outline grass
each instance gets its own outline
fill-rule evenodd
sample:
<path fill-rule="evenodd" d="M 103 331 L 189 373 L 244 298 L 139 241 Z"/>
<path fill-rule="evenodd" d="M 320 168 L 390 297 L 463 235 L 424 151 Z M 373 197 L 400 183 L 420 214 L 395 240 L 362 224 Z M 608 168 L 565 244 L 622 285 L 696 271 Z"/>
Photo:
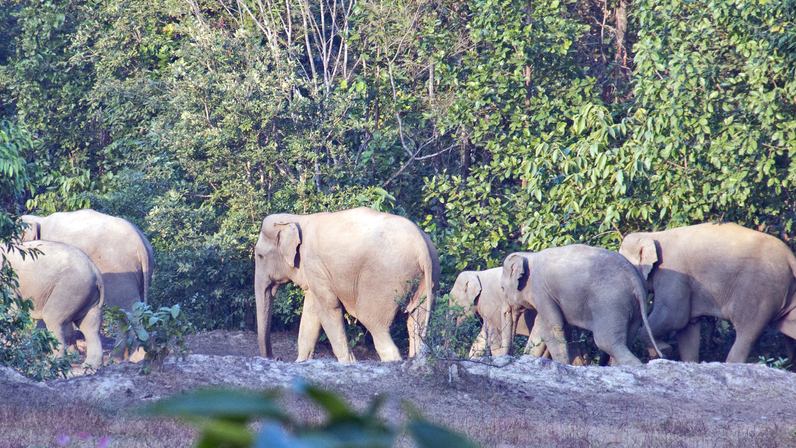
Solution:
<path fill-rule="evenodd" d="M 65 446 L 78 448 L 115 447 L 190 447 L 196 436 L 196 431 L 188 425 L 173 419 L 152 419 L 127 411 L 120 411 L 112 415 L 102 410 L 99 406 L 84 402 L 73 402 L 60 397 L 48 397 L 33 393 L 25 393 L 12 397 L 7 393 L 0 393 L 3 403 L 0 407 L 0 448 Z"/>

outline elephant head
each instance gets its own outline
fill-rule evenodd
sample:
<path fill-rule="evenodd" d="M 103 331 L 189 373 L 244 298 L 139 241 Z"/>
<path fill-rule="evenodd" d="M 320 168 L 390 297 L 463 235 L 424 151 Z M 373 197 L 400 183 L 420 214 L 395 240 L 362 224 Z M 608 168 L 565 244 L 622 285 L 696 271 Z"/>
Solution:
<path fill-rule="evenodd" d="M 461 324 L 464 319 L 473 313 L 478 304 L 478 299 L 482 290 L 482 286 L 480 278 L 475 272 L 469 271 L 463 271 L 458 276 L 449 294 L 454 298 L 456 304 L 460 306 L 464 309 L 465 313 L 459 317 L 457 323 Z"/>
<path fill-rule="evenodd" d="M 304 289 L 308 288 L 305 281 L 301 281 L 300 268 L 301 263 L 300 248 L 302 237 L 301 228 L 295 216 L 282 214 L 268 216 L 263 222 L 258 240 L 255 247 L 255 292 L 257 312 L 258 339 L 261 356 L 269 358 L 273 358 L 272 346 L 270 340 L 270 324 L 273 308 L 273 302 L 279 285 L 292 281 Z"/>
<path fill-rule="evenodd" d="M 659 261 L 658 254 L 660 250 L 656 241 L 644 234 L 639 233 L 637 234 L 631 234 L 624 238 L 619 250 L 620 254 L 630 261 L 640 274 L 646 286 L 649 288 L 649 275 L 655 263 Z"/>
<path fill-rule="evenodd" d="M 527 258 L 518 253 L 512 253 L 504 261 L 501 281 L 501 285 L 507 299 L 507 303 L 513 308 L 518 308 L 521 304 L 521 292 L 527 287 L 529 279 L 529 268 Z"/>

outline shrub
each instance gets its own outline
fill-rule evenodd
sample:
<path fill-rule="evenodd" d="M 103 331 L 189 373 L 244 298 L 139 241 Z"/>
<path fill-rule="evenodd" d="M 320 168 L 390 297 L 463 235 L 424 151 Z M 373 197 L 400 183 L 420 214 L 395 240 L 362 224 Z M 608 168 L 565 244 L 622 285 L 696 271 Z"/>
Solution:
<path fill-rule="evenodd" d="M 139 374 L 150 374 L 153 368 L 161 370 L 166 357 L 173 352 L 176 358 L 184 359 L 188 349 L 185 342 L 185 337 L 188 333 L 194 331 L 194 327 L 187 319 L 180 309 L 178 304 L 171 307 L 161 307 L 154 311 L 149 305 L 139 302 L 134 304 L 132 312 L 123 311 L 117 307 L 111 308 L 111 312 L 117 315 L 121 324 L 120 331 L 127 337 L 118 343 L 125 342 L 128 347 L 141 346 L 145 352 L 145 361 L 139 369 Z"/>

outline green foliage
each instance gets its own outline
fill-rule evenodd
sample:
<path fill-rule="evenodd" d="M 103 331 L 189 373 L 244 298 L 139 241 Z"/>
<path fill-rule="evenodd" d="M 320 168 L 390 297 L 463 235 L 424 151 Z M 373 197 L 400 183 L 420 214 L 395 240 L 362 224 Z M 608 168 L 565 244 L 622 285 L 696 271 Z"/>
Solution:
<path fill-rule="evenodd" d="M 166 357 L 172 352 L 177 359 L 184 359 L 188 349 L 185 343 L 185 336 L 190 332 L 195 331 L 178 304 L 170 307 L 161 307 L 154 311 L 149 305 L 137 301 L 133 306 L 132 312 L 120 310 L 117 306 L 109 310 L 117 316 L 120 323 L 120 330 L 126 339 L 118 343 L 125 342 L 127 347 L 134 347 L 140 345 L 145 351 L 145 361 L 139 369 L 139 374 L 148 374 L 154 369 L 161 370 Z"/>
<path fill-rule="evenodd" d="M 377 415 L 386 397 L 377 396 L 366 410 L 360 413 L 352 409 L 335 394 L 299 381 L 294 388 L 294 392 L 317 405 L 327 413 L 327 420 L 320 424 L 310 424 L 294 417 L 278 407 L 278 396 L 274 393 L 257 394 L 235 391 L 209 390 L 173 398 L 156 403 L 148 410 L 156 415 L 177 416 L 194 423 L 200 430 L 202 434 L 197 446 L 206 448 L 219 447 L 392 447 L 399 433 L 407 432 L 419 447 L 477 447 L 474 443 L 451 431 L 427 421 L 407 403 L 406 407 L 409 419 L 402 429 L 387 424 Z M 251 423 L 256 420 L 264 421 L 258 433 L 254 434 L 251 429 Z"/>
<path fill-rule="evenodd" d="M 42 329 L 36 329 L 34 320 L 29 317 L 33 306 L 30 301 L 12 297 L 5 285 L 0 291 L 2 298 L 0 305 L 0 364 L 14 369 L 29 378 L 38 381 L 66 376 L 71 369 L 71 362 L 76 361 L 75 356 L 53 357 L 60 345 L 56 338 L 49 331 Z"/>
<path fill-rule="evenodd" d="M 787 370 L 791 367 L 792 363 L 787 358 L 779 357 L 775 359 L 774 357 L 767 358 L 763 356 L 759 356 L 758 364 L 762 364 L 770 367 L 782 370 Z"/>
<path fill-rule="evenodd" d="M 264 2 L 253 9 L 247 2 L 124 2 L 19 1 L 0 3 L 0 119 L 14 122 L 2 129 L 20 144 L 13 161 L 0 164 L 3 179 L 24 165 L 29 181 L 1 191 L 0 204 L 7 211 L 43 213 L 87 207 L 129 219 L 141 228 L 155 247 L 157 264 L 149 301 L 157 307 L 179 303 L 198 328 L 253 328 L 253 249 L 262 217 L 275 212 L 314 213 L 364 205 L 409 217 L 430 235 L 441 255 L 442 283 L 450 283 L 461 270 L 495 267 L 508 252 L 576 243 L 616 248 L 624 233 L 725 219 L 793 241 L 796 121 L 796 31 L 793 0 L 662 0 L 643 0 L 626 5 L 629 19 L 621 47 L 615 3 L 526 0 L 302 2 Z M 294 328 L 301 309 L 300 291 L 282 288 L 274 314 L 275 328 Z M 8 230 L 12 221 L 3 214 L 0 227 Z"/>
<path fill-rule="evenodd" d="M 712 219 L 723 219 L 753 226 L 771 226 L 775 232 L 790 232 L 793 221 L 793 150 L 796 146 L 796 82 L 793 55 L 796 38 L 792 25 L 782 21 L 783 3 L 778 1 L 728 2 L 706 0 L 688 3 L 673 0 L 666 2 L 643 2 L 638 5 L 639 40 L 636 45 L 637 81 L 633 132 L 628 144 L 649 171 L 646 187 L 653 214 L 649 221 L 661 220 L 662 227 L 686 224 Z"/>
<path fill-rule="evenodd" d="M 33 306 L 31 301 L 19 298 L 15 293 L 17 286 L 16 276 L 5 256 L 6 251 L 20 251 L 17 245 L 24 230 L 16 219 L 18 198 L 31 188 L 29 173 L 30 167 L 22 155 L 32 146 L 30 134 L 24 127 L 10 123 L 0 122 L 0 364 L 13 368 L 28 377 L 38 381 L 65 375 L 71 368 L 70 357 L 55 359 L 52 355 L 57 351 L 59 343 L 49 331 L 34 328 L 35 324 L 30 315 Z M 36 256 L 28 252 L 23 256 Z"/>
<path fill-rule="evenodd" d="M 473 313 L 466 317 L 467 310 L 456 304 L 454 299 L 450 295 L 446 294 L 436 298 L 435 304 L 432 310 L 426 336 L 423 341 L 425 345 L 430 348 L 432 361 L 446 361 L 464 359 L 468 357 L 470 348 L 481 329 L 481 322 Z"/>
<path fill-rule="evenodd" d="M 27 163 L 24 155 L 33 145 L 30 133 L 25 127 L 12 123 L 0 121 L 0 238 L 0 242 L 6 243 L 11 241 L 17 232 L 14 217 L 17 213 L 20 199 L 25 193 L 30 191 L 34 188 L 30 178 L 30 173 L 33 167 Z"/>

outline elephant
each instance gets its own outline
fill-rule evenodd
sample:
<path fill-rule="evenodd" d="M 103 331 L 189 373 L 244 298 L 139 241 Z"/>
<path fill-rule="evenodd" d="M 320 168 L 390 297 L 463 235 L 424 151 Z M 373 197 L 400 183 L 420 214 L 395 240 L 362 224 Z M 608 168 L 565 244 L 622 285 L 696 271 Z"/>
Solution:
<path fill-rule="evenodd" d="M 765 327 L 769 324 L 791 338 L 796 338 L 796 257 L 782 241 L 772 236 L 731 223 L 705 223 L 655 232 L 631 233 L 624 237 L 619 252 L 635 266 L 649 291 L 654 293 L 654 306 L 649 318 L 652 336 L 659 338 L 671 332 L 676 332 L 681 361 L 699 362 L 700 331 L 699 316 L 710 316 L 730 321 L 735 328 L 736 338 L 726 359 L 727 362 L 746 362 L 753 345 Z M 658 339 L 658 346 L 669 347 Z"/>
<path fill-rule="evenodd" d="M 21 220 L 29 226 L 23 237 L 23 241 L 41 240 L 54 241 L 74 246 L 86 253 L 96 265 L 102 274 L 106 293 L 106 305 L 128 311 L 132 311 L 135 302 L 148 302 L 148 293 L 154 265 L 154 255 L 152 247 L 147 239 L 135 225 L 121 218 L 111 216 L 89 209 L 68 212 L 57 212 L 45 217 L 22 215 Z M 120 358 L 126 349 L 124 335 L 118 334 L 115 355 Z"/>
<path fill-rule="evenodd" d="M 501 278 L 502 268 L 493 268 L 480 271 L 464 271 L 459 274 L 450 291 L 450 295 L 456 304 L 464 309 L 465 313 L 459 321 L 475 312 L 482 318 L 483 322 L 482 328 L 471 348 L 468 356 L 471 358 L 487 354 L 487 347 L 492 354 L 501 352 L 502 336 L 502 313 L 506 304 L 505 294 L 501 288 Z M 528 341 L 524 353 L 537 357 L 550 356 L 540 332 L 540 326 L 535 324 L 537 314 L 535 309 L 530 309 L 523 312 L 517 324 L 516 333 L 528 337 Z M 570 345 L 570 364 L 585 365 L 584 350 L 572 341 Z M 571 329 L 567 329 L 566 334 L 571 335 Z"/>
<path fill-rule="evenodd" d="M 504 352 L 515 333 L 517 321 L 521 313 L 527 309 L 533 308 L 537 310 L 536 324 L 554 360 L 567 363 L 570 359 L 564 329 L 566 324 L 589 330 L 593 333 L 595 344 L 610 356 L 613 364 L 640 364 L 641 362 L 629 349 L 642 323 L 649 333 L 645 304 L 647 296 L 641 279 L 632 265 L 618 253 L 605 249 L 575 244 L 547 249 L 537 252 L 516 252 L 508 255 L 504 261 L 501 277 L 501 285 L 506 294 L 507 304 L 502 316 L 504 327 L 511 329 L 502 333 Z"/>
<path fill-rule="evenodd" d="M 413 357 L 420 351 L 438 286 L 440 269 L 437 251 L 428 236 L 408 219 L 362 207 L 353 209 L 304 215 L 275 214 L 264 217 L 255 249 L 255 291 L 259 349 L 262 357 L 274 358 L 270 338 L 270 325 L 274 298 L 280 284 L 292 282 L 304 290 L 305 296 L 298 337 L 298 362 L 312 359 L 321 328 L 325 331 L 338 362 L 352 362 L 356 361 L 347 342 L 343 317 L 344 310 L 364 325 L 372 335 L 376 351 L 382 361 L 399 361 L 401 356 L 389 333 L 389 329 L 402 300 L 411 295 L 407 304 L 409 339 L 409 356 Z"/>
<path fill-rule="evenodd" d="M 483 319 L 482 329 L 471 348 L 469 354 L 470 358 L 486 353 L 487 346 L 493 353 L 499 351 L 502 342 L 501 333 L 501 314 L 505 305 L 505 300 L 500 284 L 501 267 L 480 271 L 464 271 L 459 274 L 450 291 L 450 295 L 456 304 L 460 306 L 465 310 L 465 314 L 460 318 L 460 322 L 474 312 Z M 518 322 L 517 333 L 529 337 L 530 332 L 525 320 L 525 313 Z"/>
<path fill-rule="evenodd" d="M 15 293 L 18 297 L 31 300 L 33 304 L 32 318 L 43 320 L 48 330 L 52 332 L 59 343 L 57 356 L 64 356 L 67 343 L 64 332 L 70 331 L 73 322 L 85 336 L 87 347 L 87 354 L 84 366 L 100 367 L 103 362 L 103 352 L 99 333 L 102 320 L 102 309 L 105 299 L 105 290 L 101 272 L 86 254 L 74 247 L 64 244 L 47 241 L 22 242 L 13 251 L 5 248 L 0 252 L 17 275 L 18 286 Z M 29 253 L 33 248 L 37 251 L 36 255 Z M 24 258 L 18 249 L 25 251 Z"/>

